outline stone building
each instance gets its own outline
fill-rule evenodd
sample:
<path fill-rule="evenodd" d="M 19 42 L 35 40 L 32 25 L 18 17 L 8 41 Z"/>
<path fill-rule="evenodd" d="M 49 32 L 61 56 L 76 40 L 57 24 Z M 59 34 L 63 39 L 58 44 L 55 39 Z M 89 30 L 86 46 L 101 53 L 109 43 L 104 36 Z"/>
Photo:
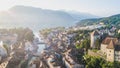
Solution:
<path fill-rule="evenodd" d="M 9 62 L 9 60 L 13 57 L 9 57 L 5 59 L 0 63 L 0 68 L 7 68 L 7 66 Z"/>
<path fill-rule="evenodd" d="M 95 44 L 96 40 L 100 38 L 100 36 L 98 32 L 97 31 L 93 31 L 90 35 L 91 39 L 91 46 L 90 44 L 91 48 L 95 48 Z"/>
<path fill-rule="evenodd" d="M 106 39 L 102 41 L 104 42 L 101 43 L 101 51 L 105 56 L 106 54 L 106 60 L 109 61 L 113 62 L 114 61 L 120 61 L 120 43 L 117 38 L 107 37 L 108 38 L 104 38 Z"/>

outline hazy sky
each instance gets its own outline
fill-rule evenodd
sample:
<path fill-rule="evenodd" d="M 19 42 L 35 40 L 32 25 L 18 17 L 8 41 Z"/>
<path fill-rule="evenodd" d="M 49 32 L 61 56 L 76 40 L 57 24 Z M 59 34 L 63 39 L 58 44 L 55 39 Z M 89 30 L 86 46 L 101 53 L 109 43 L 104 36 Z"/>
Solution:
<path fill-rule="evenodd" d="M 9 9 L 9 8 L 13 6 L 18 5 L 30 6 L 37 7 L 45 9 L 49 9 L 60 10 L 68 10 L 72 11 L 70 10 L 76 11 L 89 13 L 100 16 L 109 16 L 115 14 L 119 14 L 120 12 L 120 0 L 0 0 L 0 11 Z"/>

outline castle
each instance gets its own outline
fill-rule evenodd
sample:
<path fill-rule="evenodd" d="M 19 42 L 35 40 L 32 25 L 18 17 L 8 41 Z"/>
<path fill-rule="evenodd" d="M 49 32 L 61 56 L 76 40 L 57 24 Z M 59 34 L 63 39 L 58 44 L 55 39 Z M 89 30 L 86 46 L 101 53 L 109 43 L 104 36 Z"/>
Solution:
<path fill-rule="evenodd" d="M 106 60 L 109 61 L 113 62 L 114 61 L 120 61 L 120 43 L 117 38 L 107 37 L 107 39 L 106 37 L 104 41 L 103 39 L 103 43 L 102 41 L 100 49 L 103 54 L 106 55 Z"/>
<path fill-rule="evenodd" d="M 112 62 L 116 61 L 120 61 L 120 42 L 117 38 L 111 37 L 106 37 L 102 42 L 100 46 L 100 50 L 101 54 L 106 56 L 106 60 Z M 98 32 L 97 31 L 93 31 L 91 34 L 91 49 L 92 47 L 93 49 L 97 46 L 95 44 L 96 40 L 100 38 L 100 36 Z"/>

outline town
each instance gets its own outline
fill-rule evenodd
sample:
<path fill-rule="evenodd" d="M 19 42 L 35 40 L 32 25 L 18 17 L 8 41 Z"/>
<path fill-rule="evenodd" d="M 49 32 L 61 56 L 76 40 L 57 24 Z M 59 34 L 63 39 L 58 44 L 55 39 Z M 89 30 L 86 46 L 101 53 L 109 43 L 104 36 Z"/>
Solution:
<path fill-rule="evenodd" d="M 0 0 L 0 68 L 120 68 L 120 0 Z"/>
<path fill-rule="evenodd" d="M 41 32 L 47 41 L 45 42 L 50 42 L 47 44 L 51 46 L 46 47 L 48 48 L 44 50 L 42 54 L 45 56 L 44 58 L 45 62 L 47 58 L 48 67 L 49 65 L 50 67 L 51 68 L 99 68 L 113 67 L 119 68 L 119 57 L 120 45 L 119 41 L 120 37 L 120 31 L 118 27 L 117 29 L 114 25 L 110 26 L 109 27 L 102 24 L 103 25 L 99 24 L 96 26 L 97 25 L 92 25 L 91 28 L 88 25 L 89 29 L 85 27 L 76 27 L 68 28 L 64 30 L 64 28 L 59 28 L 47 29 Z M 64 64 L 59 64 L 58 61 L 58 57 L 55 56 L 55 54 L 61 56 L 61 63 L 63 63 Z M 94 61 L 96 62 L 92 62 L 92 58 Z M 116 64 L 114 67 L 114 63 L 116 63 Z M 51 63 L 48 62 L 50 61 Z M 99 62 L 98 64 L 96 63 Z M 93 66 L 91 65 L 94 64 Z M 60 60 L 59 61 L 60 63 Z M 64 66 L 61 66 L 62 65 Z"/>
<path fill-rule="evenodd" d="M 28 28 L 2 29 L 0 31 L 0 41 L 1 39 L 0 46 L 0 68 L 103 68 L 110 67 L 110 68 L 114 66 L 115 68 L 119 68 L 120 60 L 120 40 L 119 42 L 120 36 L 120 28 L 113 26 L 115 25 L 107 26 L 103 24 L 98 24 L 97 26 L 95 25 L 90 25 L 92 26 L 91 29 L 89 24 L 89 26 L 81 27 L 71 27 L 67 28 L 63 27 L 59 27 L 47 29 L 48 28 L 39 31 L 39 37 L 44 41 L 41 41 L 34 37 L 33 31 Z M 38 44 L 45 44 L 45 48 L 40 52 L 37 51 L 39 51 L 39 47 Z M 87 28 L 85 27 L 89 27 L 89 29 Z"/>

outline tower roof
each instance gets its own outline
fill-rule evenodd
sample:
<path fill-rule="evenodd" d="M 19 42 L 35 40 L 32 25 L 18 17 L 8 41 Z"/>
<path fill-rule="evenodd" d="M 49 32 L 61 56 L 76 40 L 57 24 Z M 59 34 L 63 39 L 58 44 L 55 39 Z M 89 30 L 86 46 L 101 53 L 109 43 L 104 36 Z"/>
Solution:
<path fill-rule="evenodd" d="M 92 35 L 96 36 L 94 35 L 99 35 L 98 31 L 94 31 L 90 34 Z"/>
<path fill-rule="evenodd" d="M 119 42 L 118 41 L 118 39 L 117 38 L 107 37 L 102 41 L 102 44 L 105 44 L 110 45 L 108 44 L 112 41 L 111 40 L 115 43 Z"/>
<path fill-rule="evenodd" d="M 120 51 L 120 43 L 117 38 L 109 37 L 105 38 L 105 39 L 102 43 L 102 44 L 106 44 L 108 46 L 105 48 L 110 49 L 114 49 L 116 51 Z"/>
<path fill-rule="evenodd" d="M 115 44 L 114 43 L 112 39 L 107 47 L 109 49 L 114 49 L 115 48 Z"/>

